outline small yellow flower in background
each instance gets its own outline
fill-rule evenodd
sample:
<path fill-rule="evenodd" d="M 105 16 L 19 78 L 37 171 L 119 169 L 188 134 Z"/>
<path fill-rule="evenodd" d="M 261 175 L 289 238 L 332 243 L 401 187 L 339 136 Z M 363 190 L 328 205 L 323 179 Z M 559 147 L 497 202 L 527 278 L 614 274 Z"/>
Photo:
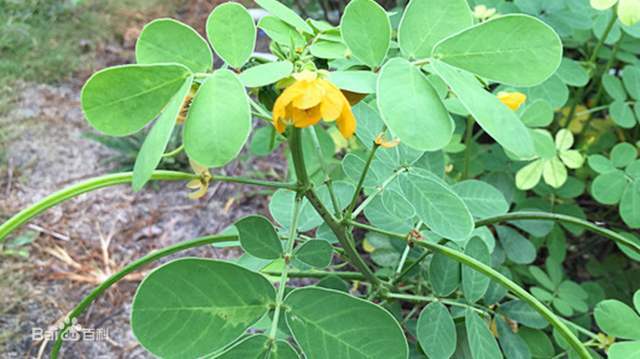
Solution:
<path fill-rule="evenodd" d="M 514 111 L 518 110 L 522 104 L 526 101 L 526 95 L 522 93 L 518 92 L 510 92 L 502 91 L 497 93 L 497 97 L 501 102 Z"/>
<path fill-rule="evenodd" d="M 496 13 L 496 9 L 494 8 L 488 8 L 484 5 L 480 4 L 482 5 L 476 5 L 473 10 L 473 14 L 474 18 L 481 20 L 485 20 L 495 15 Z"/>
<path fill-rule="evenodd" d="M 190 164 L 195 174 L 201 178 L 191 180 L 187 183 L 186 187 L 190 189 L 196 190 L 188 195 L 189 199 L 198 199 L 202 197 L 207 193 L 210 181 L 212 180 L 212 176 L 207 168 L 203 166 L 192 160 L 189 160 Z"/>
<path fill-rule="evenodd" d="M 319 78 L 317 73 L 309 71 L 305 71 L 293 75 L 296 81 L 282 92 L 275 102 L 273 112 L 273 124 L 279 133 L 283 133 L 289 124 L 299 128 L 305 128 L 316 124 L 322 119 L 328 122 L 335 121 L 340 132 L 345 138 L 349 138 L 355 133 L 356 121 L 351 109 L 349 102 L 342 92 L 333 84 L 325 79 Z"/>

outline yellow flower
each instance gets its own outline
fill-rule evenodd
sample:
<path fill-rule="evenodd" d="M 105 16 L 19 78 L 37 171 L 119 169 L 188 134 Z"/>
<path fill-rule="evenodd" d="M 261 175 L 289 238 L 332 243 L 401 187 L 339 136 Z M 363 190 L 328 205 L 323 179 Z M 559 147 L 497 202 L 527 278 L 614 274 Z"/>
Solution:
<path fill-rule="evenodd" d="M 500 101 L 512 110 L 515 111 L 526 101 L 526 95 L 522 93 L 518 92 L 498 92 L 497 97 Z"/>
<path fill-rule="evenodd" d="M 335 120 L 339 130 L 345 138 L 350 138 L 355 131 L 356 121 L 347 98 L 335 85 L 328 81 L 318 77 L 317 72 L 305 71 L 300 73 L 294 74 L 295 82 L 284 90 L 275 102 L 273 112 L 273 123 L 276 129 L 280 133 L 284 132 L 287 125 L 293 125 L 298 128 L 302 128 L 314 125 L 322 119 L 329 122 Z"/>
<path fill-rule="evenodd" d="M 195 191 L 188 194 L 189 199 L 198 199 L 202 197 L 207 193 L 212 176 L 207 168 L 203 166 L 192 160 L 189 160 L 191 167 L 195 174 L 199 176 L 199 178 L 189 181 L 186 186 L 187 188 L 195 190 Z"/>

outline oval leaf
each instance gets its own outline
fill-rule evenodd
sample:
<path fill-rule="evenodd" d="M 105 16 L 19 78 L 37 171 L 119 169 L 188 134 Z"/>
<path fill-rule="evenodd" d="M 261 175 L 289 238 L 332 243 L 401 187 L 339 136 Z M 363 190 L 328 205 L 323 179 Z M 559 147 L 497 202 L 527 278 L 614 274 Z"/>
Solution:
<path fill-rule="evenodd" d="M 468 266 L 462 266 L 462 287 L 465 299 L 472 304 L 483 297 L 491 281 L 490 278 Z M 489 266 L 491 263 L 491 258 L 487 247 L 480 238 L 474 237 L 466 245 L 464 253 L 469 256 Z"/>
<path fill-rule="evenodd" d="M 403 54 L 410 58 L 426 58 L 431 56 L 433 46 L 442 39 L 473 25 L 473 17 L 466 0 L 411 0 L 407 6 L 400 23 L 398 33 L 398 39 L 400 48 Z"/>
<path fill-rule="evenodd" d="M 257 215 L 251 215 L 243 218 L 235 223 L 239 236 L 241 246 L 246 252 L 255 257 L 265 259 L 277 259 L 281 257 L 282 253 L 282 244 L 274 228 L 267 218 Z"/>
<path fill-rule="evenodd" d="M 210 49 L 206 41 L 191 27 L 181 22 L 171 19 L 158 19 L 151 22 L 144 27 L 136 43 L 135 52 L 137 64 L 178 63 L 184 65 L 194 72 L 205 72 L 211 69 L 213 61 L 213 57 Z"/>
<path fill-rule="evenodd" d="M 486 322 L 481 318 L 471 309 L 467 309 L 465 312 L 465 324 L 470 351 L 472 359 L 499 359 L 503 357 L 498 345 Z"/>
<path fill-rule="evenodd" d="M 408 355 L 407 341 L 400 326 L 391 314 L 384 309 L 372 303 L 338 291 L 315 287 L 307 287 L 292 291 L 285 299 L 285 304 L 290 308 L 286 313 L 286 321 L 296 341 L 308 358 L 327 358 L 406 359 Z"/>
<path fill-rule="evenodd" d="M 394 58 L 386 63 L 378 77 L 377 90 L 378 99 L 377 103 L 382 118 L 393 134 L 399 138 L 401 142 L 412 148 L 423 151 L 434 151 L 443 148 L 450 142 L 454 128 L 453 121 L 428 79 L 414 66 L 406 60 L 399 58 Z"/>
<path fill-rule="evenodd" d="M 550 26 L 531 16 L 518 14 L 501 16 L 485 22 L 458 33 L 439 42 L 433 49 L 433 57 L 456 67 L 464 69 L 487 79 L 515 86 L 527 87 L 537 85 L 543 82 L 553 74 L 559 66 L 562 58 L 562 44 L 559 37 Z"/>
<path fill-rule="evenodd" d="M 193 101 L 184 128 L 184 141 L 185 149 L 189 157 L 202 165 L 210 167 L 219 167 L 225 165 L 236 157 L 247 140 L 251 126 L 251 117 L 248 99 L 243 86 L 234 74 L 227 70 L 218 70 L 202 84 Z"/>
<path fill-rule="evenodd" d="M 167 106 L 147 136 L 137 156 L 134 167 L 132 185 L 134 191 L 139 191 L 151 177 L 154 171 L 160 162 L 163 154 L 174 130 L 178 116 L 179 116 L 192 85 L 192 78 L 189 78 Z"/>
<path fill-rule="evenodd" d="M 305 32 L 309 34 L 313 34 L 312 28 L 294 11 L 283 4 L 276 0 L 255 0 L 256 3 L 272 15 L 278 18 L 289 25 L 297 29 Z"/>
<path fill-rule="evenodd" d="M 429 358 L 436 359 L 442 358 L 446 359 L 451 357 L 455 351 L 457 339 L 455 324 L 447 308 L 441 302 L 435 302 L 428 305 L 422 310 L 417 323 L 417 338 L 422 348 Z"/>
<path fill-rule="evenodd" d="M 344 42 L 351 51 L 353 56 L 371 68 L 375 68 L 379 66 L 385 58 L 390 46 L 391 32 L 391 26 L 389 18 L 385 10 L 373 0 L 352 0 L 346 7 L 340 23 L 342 37 Z"/>
<path fill-rule="evenodd" d="M 412 174 L 409 176 L 404 176 L 400 178 L 400 184 L 406 198 L 411 198 L 418 217 L 436 234 L 452 240 L 464 240 L 469 237 L 473 229 L 474 225 L 473 219 L 466 206 L 460 197 L 442 183 L 434 179 Z"/>
<path fill-rule="evenodd" d="M 458 70 L 440 61 L 434 61 L 433 67 L 440 76 L 451 88 L 466 109 L 486 132 L 503 147 L 521 158 L 529 158 L 535 154 L 533 143 L 528 130 L 515 113 L 499 101 L 496 96 L 484 90 L 472 75 Z"/>
<path fill-rule="evenodd" d="M 200 357 L 212 353 L 230 343 L 241 335 L 267 312 L 275 299 L 275 290 L 267 278 L 231 263 L 204 259 L 187 258 L 173 261 L 158 268 L 149 274 L 140 285 L 133 300 L 131 322 L 133 333 L 141 344 L 154 355 L 161 357 Z"/>
<path fill-rule="evenodd" d="M 297 249 L 295 253 L 295 258 L 300 261 L 313 267 L 320 268 L 326 267 L 331 263 L 333 251 L 332 247 L 326 240 L 308 240 Z"/>
<path fill-rule="evenodd" d="M 276 82 L 290 75 L 293 70 L 293 64 L 288 61 L 277 61 L 279 62 L 268 63 L 255 66 L 245 70 L 239 75 L 239 79 L 246 87 L 253 88 L 265 86 Z"/>
<path fill-rule="evenodd" d="M 294 349 L 285 341 L 281 340 L 277 340 L 274 346 L 271 340 L 268 336 L 261 334 L 255 334 L 257 335 L 252 335 L 238 342 L 218 356 L 215 356 L 216 359 L 235 359 L 258 358 L 283 359 L 297 359 L 299 358 Z"/>
<path fill-rule="evenodd" d="M 256 28 L 252 17 L 245 8 L 241 4 L 233 2 L 228 2 L 217 6 L 211 13 L 207 21 L 206 28 L 207 36 L 217 54 L 230 66 L 237 69 L 243 66 L 250 57 L 254 50 L 256 39 Z"/>
<path fill-rule="evenodd" d="M 485 218 L 507 213 L 509 205 L 501 192 L 496 188 L 486 182 L 475 180 L 468 180 L 457 183 L 451 188 L 460 196 L 467 206 L 472 215 L 478 218 Z"/>
<path fill-rule="evenodd" d="M 139 131 L 159 114 L 192 73 L 185 67 L 180 65 L 166 64 L 158 65 L 128 65 L 112 67 L 99 71 L 90 77 L 82 89 L 81 98 L 82 109 L 89 123 L 99 131 L 112 136 L 125 136 Z"/>

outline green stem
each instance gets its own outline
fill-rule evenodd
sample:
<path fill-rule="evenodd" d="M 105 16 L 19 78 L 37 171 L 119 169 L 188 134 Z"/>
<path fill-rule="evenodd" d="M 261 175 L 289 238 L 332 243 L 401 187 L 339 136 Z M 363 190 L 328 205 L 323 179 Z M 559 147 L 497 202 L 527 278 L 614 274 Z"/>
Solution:
<path fill-rule="evenodd" d="M 442 245 L 425 241 L 414 241 L 415 245 L 423 247 L 442 254 L 487 276 L 516 295 L 520 299 L 526 302 L 535 310 L 540 314 L 554 327 L 582 358 L 591 358 L 587 350 L 573 333 L 569 329 L 564 322 L 536 298 L 527 291 L 505 276 L 487 265 L 465 254 L 458 251 Z M 385 235 L 393 239 L 407 241 L 407 236 L 402 234 L 388 231 L 371 226 L 359 223 L 358 226 L 367 230 Z"/>
<path fill-rule="evenodd" d="M 169 152 L 163 154 L 162 157 L 164 158 L 168 157 L 172 157 L 178 154 L 184 150 L 184 145 L 182 144 L 175 149 Z"/>
<path fill-rule="evenodd" d="M 159 250 L 151 253 L 131 263 L 109 277 L 101 284 L 90 292 L 67 316 L 64 322 L 64 326 L 59 332 L 52 349 L 51 356 L 53 359 L 57 358 L 60 349 L 62 344 L 62 338 L 69 328 L 73 318 L 76 318 L 85 311 L 90 304 L 100 295 L 118 281 L 139 268 L 157 260 L 178 252 L 188 249 L 212 243 L 232 241 L 239 239 L 236 235 L 213 235 L 182 242 Z"/>
<path fill-rule="evenodd" d="M 326 184 L 332 203 L 336 216 L 340 215 L 340 207 L 333 186 L 328 167 L 324 159 L 324 155 L 314 126 L 310 126 L 309 128 L 316 152 L 318 156 L 319 161 L 321 165 L 321 168 L 325 176 L 324 184 Z"/>
<path fill-rule="evenodd" d="M 298 181 L 299 187 L 314 208 L 327 224 L 335 235 L 345 251 L 346 256 L 350 262 L 359 270 L 372 285 L 377 286 L 381 286 L 381 281 L 372 271 L 357 251 L 346 226 L 336 221 L 335 219 L 328 211 L 314 192 L 306 171 L 302 149 L 300 130 L 299 128 L 292 128 L 289 138 L 289 144 L 295 171 Z"/>
<path fill-rule="evenodd" d="M 269 338 L 274 342 L 276 339 L 276 335 L 285 292 L 286 285 L 288 278 L 288 273 L 291 268 L 291 262 L 293 254 L 293 249 L 295 241 L 300 214 L 301 204 L 303 197 L 297 192 L 294 205 L 293 216 L 289 236 L 285 246 L 285 249 L 283 257 L 285 261 L 285 265 L 281 273 L 278 290 L 276 297 L 273 319 L 269 334 Z"/>
<path fill-rule="evenodd" d="M 395 180 L 399 175 L 407 170 L 406 168 L 400 168 L 393 174 L 383 182 L 380 186 L 376 188 L 374 192 L 367 196 L 359 206 L 351 213 L 351 218 L 355 218 L 374 200 L 376 196 L 383 192 L 389 184 Z"/>
<path fill-rule="evenodd" d="M 391 299 L 402 300 L 412 302 L 440 302 L 452 306 L 456 306 L 464 308 L 468 308 L 473 310 L 481 314 L 485 315 L 489 315 L 489 312 L 480 308 L 464 303 L 437 297 L 429 296 L 423 296 L 415 295 L 400 293 L 389 293 L 382 295 L 387 299 Z"/>
<path fill-rule="evenodd" d="M 111 174 L 86 180 L 56 192 L 14 215 L 0 226 L 0 244 L 4 241 L 7 235 L 28 221 L 37 216 L 46 210 L 58 204 L 82 194 L 106 187 L 128 183 L 132 182 L 133 172 L 124 172 L 122 173 Z M 220 176 L 213 176 L 212 180 L 218 180 L 224 182 L 240 183 L 275 188 L 297 189 L 296 184 L 285 184 L 274 182 L 250 179 L 238 177 Z M 151 178 L 153 180 L 178 181 L 197 179 L 200 176 L 190 173 L 160 170 L 154 172 Z"/>
<path fill-rule="evenodd" d="M 345 218 L 352 219 L 353 208 L 354 209 L 365 180 L 372 162 L 375 157 L 375 154 L 380 145 L 374 142 L 371 149 L 363 170 L 360 177 L 356 187 L 355 191 L 351 200 L 345 212 Z M 382 131 L 383 134 L 386 131 Z"/>
<path fill-rule="evenodd" d="M 367 279 L 359 272 L 341 272 L 319 271 L 311 270 L 313 271 L 289 271 L 287 275 L 291 278 L 313 278 L 320 279 L 331 275 L 336 276 L 342 279 L 347 280 L 359 280 L 361 281 Z M 267 270 L 263 270 L 261 273 L 272 276 L 280 276 L 282 272 L 281 271 Z M 389 277 L 382 275 L 378 275 L 379 278 L 384 280 Z"/>
<path fill-rule="evenodd" d="M 486 226 L 500 223 L 508 221 L 521 220 L 549 220 L 551 221 L 577 225 L 586 229 L 594 233 L 610 239 L 619 244 L 624 245 L 640 255 L 640 245 L 609 229 L 600 227 L 590 222 L 577 218 L 561 214 L 538 212 L 515 212 L 483 219 L 475 223 L 475 227 L 479 227 Z"/>

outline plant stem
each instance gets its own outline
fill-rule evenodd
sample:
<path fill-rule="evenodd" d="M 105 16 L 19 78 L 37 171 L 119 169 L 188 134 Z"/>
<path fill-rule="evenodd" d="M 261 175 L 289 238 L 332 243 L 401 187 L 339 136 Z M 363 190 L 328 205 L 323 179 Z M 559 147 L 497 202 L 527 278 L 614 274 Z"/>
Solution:
<path fill-rule="evenodd" d="M 581 358 L 591 359 L 587 350 L 576 336 L 569 329 L 564 322 L 536 298 L 527 291 L 508 278 L 492 268 L 472 257 L 458 251 L 442 245 L 425 241 L 414 241 L 415 245 L 423 247 L 442 254 L 487 276 L 516 295 L 520 299 L 526 302 L 535 310 L 545 318 L 563 337 L 573 348 Z M 388 236 L 393 239 L 407 241 L 407 236 L 399 233 L 395 233 L 364 224 L 358 224 L 359 227 Z"/>
<path fill-rule="evenodd" d="M 67 316 L 64 322 L 64 327 L 59 331 L 52 349 L 51 357 L 56 359 L 62 344 L 62 338 L 69 328 L 73 318 L 76 318 L 85 311 L 90 304 L 100 295 L 118 281 L 139 268 L 157 260 L 178 252 L 188 249 L 212 243 L 221 242 L 233 241 L 238 239 L 237 235 L 213 235 L 182 242 L 159 250 L 146 255 L 131 263 L 109 277 L 104 282 L 94 289 L 79 303 L 74 308 Z"/>
<path fill-rule="evenodd" d="M 356 188 L 350 203 L 345 211 L 345 218 L 352 219 L 352 214 L 359 196 L 359 194 L 362 189 L 365 180 L 372 162 L 375 157 L 375 154 L 380 145 L 374 142 L 371 149 L 363 170 L 356 186 Z"/>
<path fill-rule="evenodd" d="M 399 175 L 407 170 L 406 168 L 400 168 L 393 174 L 388 178 L 378 187 L 377 187 L 375 191 L 365 198 L 361 204 L 351 213 L 351 218 L 355 218 L 374 200 L 376 196 L 383 192 L 389 184 L 395 180 Z"/>
<path fill-rule="evenodd" d="M 311 204 L 331 229 L 342 246 L 345 251 L 346 256 L 350 263 L 354 265 L 365 277 L 373 286 L 380 286 L 382 282 L 372 271 L 357 251 L 354 244 L 347 227 L 337 221 L 328 211 L 314 192 L 306 171 L 302 149 L 300 130 L 299 128 L 292 128 L 289 138 L 289 144 L 295 171 L 299 187 Z"/>
<path fill-rule="evenodd" d="M 468 304 L 451 300 L 429 296 L 423 296 L 415 295 L 400 293 L 388 293 L 383 295 L 387 299 L 392 299 L 403 300 L 413 302 L 440 302 L 448 305 L 471 309 L 479 313 L 484 315 L 488 315 L 488 311 L 476 307 Z"/>
<path fill-rule="evenodd" d="M 28 221 L 50 208 L 65 201 L 85 193 L 106 187 L 128 183 L 132 182 L 133 172 L 124 172 L 92 178 L 53 193 L 27 208 L 21 211 L 9 219 L 0 226 L 0 243 L 2 243 L 10 233 Z M 272 188 L 283 188 L 295 190 L 298 187 L 294 184 L 288 184 L 266 181 L 250 179 L 240 177 L 220 176 L 215 175 L 212 179 L 224 182 L 240 183 L 267 187 Z M 199 178 L 199 176 L 191 173 L 159 170 L 154 172 L 151 178 L 153 180 L 176 181 L 190 180 Z"/>
<path fill-rule="evenodd" d="M 324 159 L 324 155 L 314 126 L 310 126 L 309 128 L 316 152 L 318 156 L 321 168 L 325 176 L 324 184 L 326 184 L 332 203 L 335 213 L 336 217 L 340 215 L 340 208 L 339 203 L 335 194 L 333 187 L 332 179 L 331 179 L 328 167 Z"/>
<path fill-rule="evenodd" d="M 603 236 L 612 240 L 618 244 L 629 248 L 640 255 L 640 245 L 607 228 L 600 227 L 590 222 L 577 218 L 561 214 L 538 212 L 514 212 L 506 214 L 487 218 L 480 220 L 475 224 L 476 228 L 500 223 L 508 221 L 521 220 L 547 220 L 577 225 L 586 229 L 596 234 Z"/>
<path fill-rule="evenodd" d="M 300 216 L 301 204 L 303 198 L 300 192 L 296 194 L 293 212 L 293 216 L 288 240 L 287 240 L 283 257 L 285 261 L 285 265 L 281 273 L 278 290 L 276 297 L 273 319 L 269 334 L 269 338 L 273 341 L 275 341 L 281 311 L 284 298 L 284 294 L 288 277 L 288 273 L 291 268 L 291 262 L 293 254 L 293 249 L 297 232 L 297 228 Z"/>
<path fill-rule="evenodd" d="M 341 272 L 321 271 L 317 271 L 313 270 L 311 271 L 289 271 L 287 275 L 291 278 L 315 278 L 319 279 L 328 276 L 333 275 L 345 280 L 365 280 L 366 278 L 359 272 Z M 281 271 L 267 270 L 263 270 L 261 273 L 272 276 L 280 276 L 282 272 Z M 382 275 L 378 275 L 378 278 L 385 280 L 389 277 Z"/>
<path fill-rule="evenodd" d="M 175 149 L 169 152 L 164 153 L 162 156 L 164 158 L 168 157 L 172 157 L 178 154 L 184 150 L 184 145 L 182 144 Z"/>

